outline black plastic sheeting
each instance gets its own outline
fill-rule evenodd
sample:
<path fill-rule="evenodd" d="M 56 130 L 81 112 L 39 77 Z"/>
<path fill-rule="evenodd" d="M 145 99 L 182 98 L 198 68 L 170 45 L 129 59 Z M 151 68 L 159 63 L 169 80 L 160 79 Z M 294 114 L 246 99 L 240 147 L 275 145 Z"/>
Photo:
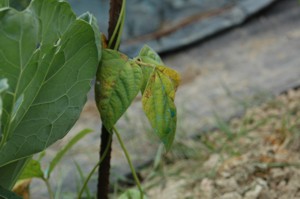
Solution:
<path fill-rule="evenodd" d="M 149 45 L 157 51 L 162 52 L 173 50 L 200 40 L 225 29 L 241 24 L 249 17 L 266 7 L 276 0 L 185 0 L 127 0 L 127 13 L 121 48 L 122 51 L 130 55 L 135 55 L 144 43 Z M 77 14 L 79 15 L 87 11 L 93 13 L 97 18 L 102 32 L 106 33 L 107 28 L 109 4 L 109 0 L 68 0 Z"/>

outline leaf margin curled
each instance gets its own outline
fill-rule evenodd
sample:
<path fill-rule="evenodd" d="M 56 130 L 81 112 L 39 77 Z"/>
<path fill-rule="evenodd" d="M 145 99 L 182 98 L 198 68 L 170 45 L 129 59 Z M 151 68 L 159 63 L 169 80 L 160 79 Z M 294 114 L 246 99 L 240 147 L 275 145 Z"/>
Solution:
<path fill-rule="evenodd" d="M 140 90 L 142 83 L 143 77 L 141 68 L 136 64 L 133 61 L 129 60 L 127 56 L 115 50 L 107 49 L 103 49 L 102 55 L 102 59 L 100 65 L 100 69 L 97 73 L 96 87 L 95 89 L 97 101 L 97 106 L 100 113 L 101 119 L 105 127 L 110 131 L 119 119 L 125 112 L 128 108 L 137 95 Z"/>

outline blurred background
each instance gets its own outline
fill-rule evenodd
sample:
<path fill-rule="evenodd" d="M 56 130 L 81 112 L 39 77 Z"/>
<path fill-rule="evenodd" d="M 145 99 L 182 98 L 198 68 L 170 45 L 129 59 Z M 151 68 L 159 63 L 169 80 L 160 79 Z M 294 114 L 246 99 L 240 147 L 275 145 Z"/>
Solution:
<path fill-rule="evenodd" d="M 161 54 L 166 65 L 180 71 L 182 81 L 176 97 L 176 103 L 178 110 L 178 119 L 176 140 L 172 150 L 166 154 L 160 149 L 158 140 L 153 133 L 143 113 L 139 96 L 117 125 L 130 152 L 134 163 L 138 169 L 146 191 L 153 199 L 188 198 L 219 199 L 250 198 L 300 198 L 299 144 L 300 140 L 300 93 L 298 89 L 300 85 L 300 6 L 298 0 L 127 0 L 127 13 L 121 51 L 131 56 L 135 56 L 143 44 L 147 44 Z M 74 161 L 79 164 L 84 173 L 88 173 L 98 160 L 100 130 L 101 122 L 91 94 L 79 121 L 65 138 L 48 149 L 44 160 L 44 164 L 79 131 L 85 128 L 93 128 L 95 132 L 81 141 L 67 156 L 52 181 L 59 198 L 74 198 L 74 191 L 79 188 L 71 182 L 81 183 Z M 129 169 L 119 144 L 114 141 L 112 158 L 112 193 L 122 192 L 133 184 Z M 109 5 L 107 0 L 69 0 L 77 16 L 88 11 L 97 17 L 101 31 L 106 33 L 107 29 Z M 34 181 L 32 187 L 32 198 L 47 198 L 46 190 L 40 182 Z M 19 9 L 27 5 L 28 0 L 14 0 L 11 4 Z M 90 191 L 95 193 L 96 174 L 90 182 Z"/>

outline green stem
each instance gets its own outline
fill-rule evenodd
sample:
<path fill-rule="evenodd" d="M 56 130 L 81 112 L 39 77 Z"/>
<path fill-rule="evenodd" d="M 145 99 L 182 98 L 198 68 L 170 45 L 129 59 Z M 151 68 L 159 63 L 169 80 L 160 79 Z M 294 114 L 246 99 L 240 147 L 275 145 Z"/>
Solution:
<path fill-rule="evenodd" d="M 147 63 L 140 61 L 136 59 L 132 60 L 137 64 L 143 66 L 152 67 L 150 68 L 154 68 L 157 66 L 155 64 Z"/>
<path fill-rule="evenodd" d="M 113 127 L 113 131 L 114 131 L 117 137 L 120 144 L 125 155 L 131 170 L 133 176 L 137 186 L 140 192 L 140 198 L 143 199 L 144 193 L 139 180 L 137 176 L 136 172 L 132 163 L 131 159 L 127 150 L 119 133 L 115 127 Z"/>
<path fill-rule="evenodd" d="M 54 194 L 52 190 L 51 186 L 48 179 L 44 178 L 41 179 L 45 182 L 48 192 L 49 196 L 50 199 L 54 199 Z"/>
<path fill-rule="evenodd" d="M 111 38 L 109 41 L 108 46 L 108 48 L 116 50 L 119 48 L 121 37 L 123 29 L 125 16 L 126 8 L 125 10 L 126 4 L 126 0 L 123 0 L 122 2 L 122 6 L 118 20 Z M 115 45 L 113 47 L 113 42 L 116 41 Z M 115 38 L 117 35 L 117 39 Z"/>
<path fill-rule="evenodd" d="M 102 162 L 106 156 L 110 147 L 110 145 L 108 144 L 105 149 L 105 150 L 103 154 L 98 162 L 90 172 L 86 179 L 85 180 L 83 185 L 78 195 L 78 199 L 81 199 L 83 193 L 85 189 L 86 188 L 89 181 L 92 176 L 96 170 Z M 109 137 L 109 144 L 111 141 L 111 137 Z"/>
<path fill-rule="evenodd" d="M 117 50 L 119 48 L 121 41 L 122 34 L 125 21 L 126 11 L 126 0 L 123 0 L 122 4 L 121 13 L 121 17 L 119 18 L 121 21 L 120 27 L 118 31 L 118 35 L 116 41 L 115 50 Z"/>

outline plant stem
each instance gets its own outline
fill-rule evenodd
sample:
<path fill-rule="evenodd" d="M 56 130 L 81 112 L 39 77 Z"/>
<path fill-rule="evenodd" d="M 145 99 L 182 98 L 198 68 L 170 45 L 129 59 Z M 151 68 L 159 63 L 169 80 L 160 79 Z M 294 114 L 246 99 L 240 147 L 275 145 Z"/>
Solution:
<path fill-rule="evenodd" d="M 41 179 L 45 182 L 48 192 L 49 196 L 50 199 L 54 199 L 54 194 L 52 190 L 51 186 L 48 179 L 44 178 Z"/>
<path fill-rule="evenodd" d="M 122 25 L 123 20 L 125 12 L 124 13 L 126 0 L 110 0 L 109 26 L 108 31 L 108 48 L 116 50 L 119 48 L 119 44 L 118 46 L 117 43 L 118 37 L 120 37 L 122 33 L 122 29 L 120 28 Z"/>
<path fill-rule="evenodd" d="M 99 161 L 98 162 L 90 172 L 86 179 L 85 180 L 83 185 L 78 195 L 78 199 L 81 199 L 83 193 L 85 189 L 86 188 L 89 181 L 92 176 L 98 167 L 102 162 L 106 156 L 109 150 L 110 146 L 111 145 L 107 145 L 105 150 L 102 156 L 101 156 Z M 111 138 L 112 138 L 111 136 L 109 141 L 111 144 Z"/>
<path fill-rule="evenodd" d="M 100 158 L 105 157 L 99 166 L 98 183 L 97 191 L 98 189 L 98 199 L 108 199 L 109 187 L 110 163 L 111 156 L 111 152 L 112 134 L 106 129 L 104 125 L 102 125 L 101 142 Z M 108 35 L 108 48 L 118 50 L 120 43 L 120 38 L 122 33 L 122 29 L 124 21 L 125 7 L 125 0 L 110 0 L 109 22 Z M 100 101 L 99 93 L 97 93 L 98 88 L 95 88 L 96 92 L 95 99 L 98 105 Z M 104 152 L 108 146 L 107 154 L 104 156 Z"/>
<path fill-rule="evenodd" d="M 107 130 L 103 125 L 102 128 L 101 141 L 100 160 L 103 159 L 100 164 L 98 172 L 99 172 L 98 177 L 98 188 L 97 186 L 98 192 L 98 199 L 108 199 L 109 187 L 110 166 L 111 153 L 112 147 L 111 149 L 112 138 L 112 134 L 109 132 Z M 107 150 L 105 149 L 108 148 Z"/>
<path fill-rule="evenodd" d="M 119 133 L 115 127 L 113 127 L 113 131 L 114 131 L 117 137 L 120 144 L 125 155 L 131 170 L 133 176 L 137 186 L 140 192 L 140 198 L 143 199 L 143 197 L 144 193 L 139 180 L 137 176 L 136 172 L 132 163 L 131 159 L 127 150 Z"/>
<path fill-rule="evenodd" d="M 119 18 L 118 19 L 118 23 L 116 27 L 117 29 L 117 30 L 113 32 L 115 33 L 116 31 L 117 35 L 117 38 L 115 39 L 116 41 L 114 48 L 116 51 L 119 48 L 121 41 L 122 34 L 125 21 L 126 9 L 126 0 L 123 0 L 122 2 L 122 6 Z"/>

